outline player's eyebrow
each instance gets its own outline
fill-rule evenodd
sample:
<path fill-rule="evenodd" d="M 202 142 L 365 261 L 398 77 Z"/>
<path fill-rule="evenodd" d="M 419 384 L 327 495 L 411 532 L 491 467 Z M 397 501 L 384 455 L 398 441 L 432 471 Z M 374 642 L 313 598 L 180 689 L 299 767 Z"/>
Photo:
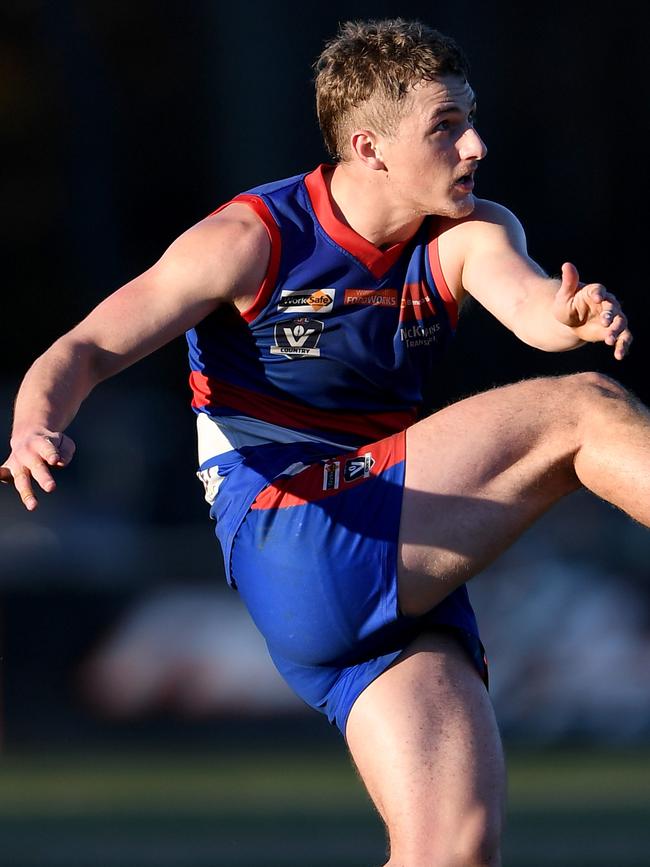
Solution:
<path fill-rule="evenodd" d="M 451 103 L 434 108 L 430 116 L 430 120 L 433 121 L 443 115 L 450 113 L 458 113 L 462 114 L 466 111 L 457 102 L 451 102 Z M 477 106 L 476 99 L 474 99 L 470 105 L 467 113 L 470 114 L 476 112 Z"/>

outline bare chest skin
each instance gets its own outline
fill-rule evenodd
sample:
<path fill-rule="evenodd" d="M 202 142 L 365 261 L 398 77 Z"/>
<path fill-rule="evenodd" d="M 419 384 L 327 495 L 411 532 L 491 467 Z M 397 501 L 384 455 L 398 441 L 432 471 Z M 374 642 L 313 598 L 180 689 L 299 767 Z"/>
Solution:
<path fill-rule="evenodd" d="M 233 303 L 239 312 L 242 312 L 249 308 L 253 303 L 255 299 L 256 295 L 254 294 L 244 296 L 236 298 Z"/>

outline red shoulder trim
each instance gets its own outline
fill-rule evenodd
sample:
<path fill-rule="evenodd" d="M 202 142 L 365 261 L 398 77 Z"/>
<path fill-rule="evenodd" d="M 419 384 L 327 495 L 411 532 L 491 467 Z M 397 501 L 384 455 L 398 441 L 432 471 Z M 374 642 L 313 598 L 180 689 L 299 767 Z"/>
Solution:
<path fill-rule="evenodd" d="M 281 250 L 281 235 L 277 224 L 264 200 L 260 196 L 249 194 L 240 194 L 213 211 L 209 216 L 215 215 L 230 205 L 239 203 L 244 204 L 252 209 L 266 228 L 271 244 L 270 258 L 265 276 L 250 306 L 240 313 L 247 323 L 253 321 L 264 308 L 275 287 L 280 262 Z"/>
<path fill-rule="evenodd" d="M 437 235 L 429 241 L 428 248 L 429 262 L 434 281 L 439 294 L 446 308 L 451 326 L 455 330 L 458 320 L 458 305 L 456 300 L 448 286 L 443 273 L 440 260 L 439 251 L 438 237 Z"/>
<path fill-rule="evenodd" d="M 381 250 L 346 224 L 340 221 L 334 212 L 327 182 L 326 174 L 333 170 L 331 166 L 321 165 L 305 177 L 305 185 L 315 214 L 320 224 L 330 238 L 337 244 L 352 255 L 371 272 L 375 279 L 380 279 L 398 260 L 409 240 L 393 245 L 385 250 Z"/>

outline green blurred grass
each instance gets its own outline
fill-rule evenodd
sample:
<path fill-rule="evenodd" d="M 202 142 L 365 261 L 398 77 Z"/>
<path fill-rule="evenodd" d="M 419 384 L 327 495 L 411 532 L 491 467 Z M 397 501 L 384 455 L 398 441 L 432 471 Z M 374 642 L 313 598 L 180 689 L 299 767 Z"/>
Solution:
<path fill-rule="evenodd" d="M 5 755 L 0 758 L 0 864 L 7 867 L 252 867 L 367 867 L 383 863 L 384 833 L 344 752 L 281 748 L 272 750 L 234 747 L 214 752 L 179 754 L 129 752 L 63 755 Z M 576 750 L 512 751 L 510 757 L 510 804 L 504 867 L 648 867 L 650 863 L 650 749 L 632 751 Z"/>

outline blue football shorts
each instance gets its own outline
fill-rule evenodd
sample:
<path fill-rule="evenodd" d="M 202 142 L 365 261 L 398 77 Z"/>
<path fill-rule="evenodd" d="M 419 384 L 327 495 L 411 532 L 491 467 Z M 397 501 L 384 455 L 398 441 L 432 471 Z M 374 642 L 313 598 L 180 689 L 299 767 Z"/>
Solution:
<path fill-rule="evenodd" d="M 327 715 L 343 734 L 351 707 L 362 691 L 397 659 L 419 633 L 436 628 L 455 631 L 487 684 L 487 667 L 475 617 L 464 585 L 422 617 L 406 617 L 399 612 L 397 586 L 398 540 L 405 467 L 405 435 L 404 431 L 363 448 L 311 464 L 294 475 L 281 475 L 259 493 L 235 535 L 230 562 L 232 579 L 259 630 L 265 638 L 273 662 L 287 683 L 307 704 Z"/>

